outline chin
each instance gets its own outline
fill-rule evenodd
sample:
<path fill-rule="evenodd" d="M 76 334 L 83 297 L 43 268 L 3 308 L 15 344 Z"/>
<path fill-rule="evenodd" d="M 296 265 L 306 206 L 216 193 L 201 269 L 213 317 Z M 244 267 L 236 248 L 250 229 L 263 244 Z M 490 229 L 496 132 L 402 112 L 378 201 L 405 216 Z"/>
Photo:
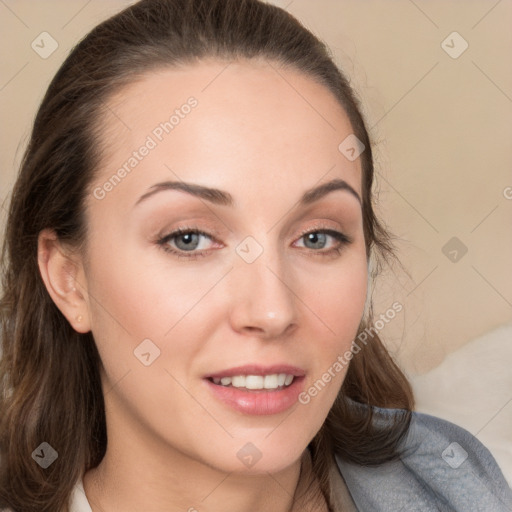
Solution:
<path fill-rule="evenodd" d="M 315 433 L 308 434 L 303 424 L 295 433 L 285 426 L 278 426 L 275 430 L 269 429 L 238 435 L 228 441 L 218 442 L 213 446 L 205 447 L 201 451 L 206 455 L 203 460 L 206 464 L 223 472 L 249 475 L 265 475 L 269 473 L 279 473 L 298 461 Z M 296 427 L 301 426 L 300 422 L 296 422 Z"/>

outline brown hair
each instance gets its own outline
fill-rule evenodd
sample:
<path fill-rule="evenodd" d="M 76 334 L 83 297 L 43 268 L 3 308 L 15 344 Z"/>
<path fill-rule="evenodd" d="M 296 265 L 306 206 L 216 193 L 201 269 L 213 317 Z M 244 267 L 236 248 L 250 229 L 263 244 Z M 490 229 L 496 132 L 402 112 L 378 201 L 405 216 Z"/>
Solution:
<path fill-rule="evenodd" d="M 367 252 L 381 261 L 392 254 L 390 237 L 376 217 L 372 205 L 373 162 L 371 144 L 357 100 L 347 80 L 334 63 L 326 46 L 283 9 L 255 0 L 142 0 L 95 27 L 71 52 L 52 81 L 38 111 L 11 200 L 2 255 L 1 346 L 3 354 L 0 363 L 0 505 L 25 512 L 46 512 L 65 511 L 73 485 L 83 473 L 97 466 L 105 454 L 107 439 L 104 405 L 99 370 L 102 364 L 91 333 L 76 333 L 49 296 L 38 269 L 37 253 L 38 235 L 44 228 L 53 228 L 61 240 L 80 250 L 85 245 L 84 204 L 101 156 L 100 151 L 101 114 L 110 96 L 152 69 L 194 63 L 203 58 L 232 59 L 262 57 L 283 66 L 290 66 L 327 87 L 347 112 L 354 132 L 367 149 L 362 153 L 364 230 Z M 397 445 L 408 429 L 413 401 L 411 387 L 375 333 L 351 362 L 342 389 L 321 430 L 310 444 L 314 471 L 326 496 L 329 492 L 327 473 L 335 451 L 348 461 L 358 464 L 378 464 L 399 456 Z M 379 428 L 372 421 L 373 407 L 357 408 L 353 401 L 373 406 L 403 409 L 393 424 Z M 30 456 L 43 441 L 48 443 L 59 453 L 57 462 L 42 470 Z M 360 327 L 360 331 L 369 325 L 371 315 Z"/>

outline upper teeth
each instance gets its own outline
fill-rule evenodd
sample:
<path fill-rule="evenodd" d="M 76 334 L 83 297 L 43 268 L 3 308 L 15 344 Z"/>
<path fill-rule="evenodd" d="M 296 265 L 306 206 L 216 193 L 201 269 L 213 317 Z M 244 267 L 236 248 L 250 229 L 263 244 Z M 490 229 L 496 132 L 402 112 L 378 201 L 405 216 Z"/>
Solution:
<path fill-rule="evenodd" d="M 278 387 L 287 386 L 291 384 L 295 376 L 283 373 L 281 374 L 273 374 L 264 376 L 254 375 L 242 375 L 230 377 L 216 378 L 212 379 L 215 384 L 220 384 L 224 386 L 231 386 L 239 388 L 254 389 L 277 389 Z"/>

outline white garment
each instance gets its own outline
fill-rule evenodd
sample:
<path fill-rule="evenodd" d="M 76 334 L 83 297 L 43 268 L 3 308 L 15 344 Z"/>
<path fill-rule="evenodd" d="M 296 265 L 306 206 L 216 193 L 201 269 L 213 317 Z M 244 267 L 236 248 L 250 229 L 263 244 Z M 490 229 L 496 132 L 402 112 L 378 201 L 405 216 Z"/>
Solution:
<path fill-rule="evenodd" d="M 75 486 L 70 497 L 70 512 L 93 512 L 86 497 L 83 485 L 83 481 L 81 478 L 75 485 Z"/>

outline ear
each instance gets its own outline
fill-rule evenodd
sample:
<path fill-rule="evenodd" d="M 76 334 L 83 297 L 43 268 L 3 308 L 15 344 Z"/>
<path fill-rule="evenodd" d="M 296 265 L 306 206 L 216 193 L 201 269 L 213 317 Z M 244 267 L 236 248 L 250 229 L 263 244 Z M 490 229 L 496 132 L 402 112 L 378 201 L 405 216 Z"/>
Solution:
<path fill-rule="evenodd" d="M 38 264 L 42 278 L 49 294 L 56 305 L 74 329 L 80 333 L 86 333 L 90 331 L 90 317 L 87 296 L 86 281 L 80 256 L 74 254 L 62 244 L 53 230 L 46 229 L 40 232 L 38 239 Z"/>

